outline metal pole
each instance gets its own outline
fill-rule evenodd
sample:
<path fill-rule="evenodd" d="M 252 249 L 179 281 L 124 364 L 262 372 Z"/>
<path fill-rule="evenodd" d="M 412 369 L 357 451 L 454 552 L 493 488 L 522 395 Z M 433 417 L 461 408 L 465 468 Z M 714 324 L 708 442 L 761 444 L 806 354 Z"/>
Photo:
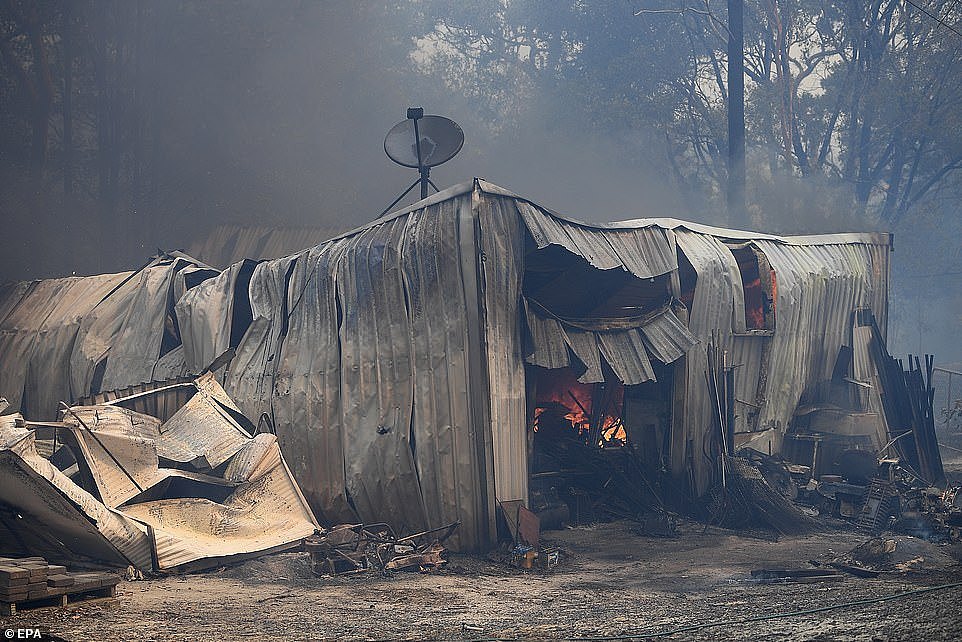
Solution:
<path fill-rule="evenodd" d="M 403 192 L 386 208 L 381 213 L 377 218 L 379 218 L 385 215 L 419 183 L 419 180 L 417 180 L 413 183 Z"/>
<path fill-rule="evenodd" d="M 420 198 L 423 199 L 428 196 L 428 184 L 429 168 L 423 166 L 418 122 L 419 118 L 423 116 L 423 108 L 418 108 L 414 113 L 412 117 L 412 110 L 409 110 L 409 118 L 413 118 L 414 124 L 414 128 L 416 143 L 416 149 L 418 165 L 418 169 L 420 177 Z"/>
<path fill-rule="evenodd" d="M 725 388 L 726 398 L 725 402 L 726 412 L 726 442 L 729 449 L 729 454 L 734 454 L 735 450 L 734 442 L 735 428 L 735 396 L 734 375 L 735 367 L 729 364 L 727 358 L 727 351 L 723 353 L 724 367 Z"/>
<path fill-rule="evenodd" d="M 744 227 L 748 225 L 745 197 L 746 168 L 745 149 L 744 79 L 743 0 L 728 0 L 728 99 L 728 178 L 727 201 L 730 224 L 734 227 Z"/>

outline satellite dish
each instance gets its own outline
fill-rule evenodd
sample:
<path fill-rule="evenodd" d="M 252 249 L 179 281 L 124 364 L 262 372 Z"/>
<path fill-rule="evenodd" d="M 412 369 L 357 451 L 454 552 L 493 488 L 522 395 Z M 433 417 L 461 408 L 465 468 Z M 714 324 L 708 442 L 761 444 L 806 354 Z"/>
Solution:
<path fill-rule="evenodd" d="M 412 168 L 435 167 L 453 158 L 461 149 L 464 143 L 464 134 L 460 126 L 452 120 L 442 116 L 428 115 L 418 119 L 410 118 L 396 124 L 387 134 L 384 141 L 384 149 L 389 158 L 400 165 Z M 420 163 L 417 148 L 420 147 Z"/>
<path fill-rule="evenodd" d="M 440 191 L 430 179 L 430 168 L 437 166 L 453 158 L 461 149 L 464 143 L 464 135 L 460 126 L 452 120 L 441 116 L 431 115 L 425 116 L 423 107 L 407 109 L 407 119 L 396 124 L 387 134 L 384 141 L 384 150 L 388 157 L 397 164 L 418 170 L 419 178 L 389 205 L 381 214 L 381 217 L 388 212 L 416 186 L 420 185 L 421 200 L 427 197 L 429 185 Z"/>

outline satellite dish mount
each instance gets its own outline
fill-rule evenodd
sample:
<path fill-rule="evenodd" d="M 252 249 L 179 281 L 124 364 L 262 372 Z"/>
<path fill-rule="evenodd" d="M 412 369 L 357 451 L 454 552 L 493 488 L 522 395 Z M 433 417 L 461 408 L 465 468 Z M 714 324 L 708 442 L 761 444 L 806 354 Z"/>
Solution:
<path fill-rule="evenodd" d="M 417 169 L 419 177 L 383 211 L 380 216 L 386 214 L 415 187 L 420 185 L 420 199 L 428 198 L 428 184 L 439 193 L 439 189 L 430 178 L 430 168 L 441 164 L 453 158 L 462 148 L 464 140 L 463 132 L 458 124 L 448 118 L 431 115 L 425 116 L 423 108 L 419 107 L 407 108 L 407 119 L 396 124 L 387 134 L 384 141 L 385 152 L 391 160 L 403 166 Z"/>

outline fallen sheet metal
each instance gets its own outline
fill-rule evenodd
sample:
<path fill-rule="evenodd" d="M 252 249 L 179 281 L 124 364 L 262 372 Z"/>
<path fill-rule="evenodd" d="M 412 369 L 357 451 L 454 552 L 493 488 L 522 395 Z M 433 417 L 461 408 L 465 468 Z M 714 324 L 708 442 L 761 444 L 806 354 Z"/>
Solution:
<path fill-rule="evenodd" d="M 138 568 L 151 568 L 151 549 L 146 527 L 110 509 L 96 497 L 82 488 L 37 452 L 35 431 L 27 429 L 20 414 L 0 416 L 0 537 L 4 551 L 38 554 L 50 560 L 95 560 L 109 565 L 120 566 L 132 565 Z"/>
<path fill-rule="evenodd" d="M 250 435 L 246 420 L 210 373 L 197 379 L 193 396 L 165 422 L 122 407 L 124 397 L 99 405 L 64 408 L 63 421 L 35 425 L 53 433 L 52 444 L 44 443 L 52 458 L 41 457 L 36 430 L 18 414 L 0 418 L 0 545 L 55 559 L 86 558 L 111 565 L 131 565 L 145 572 L 200 568 L 295 546 L 317 530 L 317 523 L 283 459 L 275 437 L 269 434 Z"/>

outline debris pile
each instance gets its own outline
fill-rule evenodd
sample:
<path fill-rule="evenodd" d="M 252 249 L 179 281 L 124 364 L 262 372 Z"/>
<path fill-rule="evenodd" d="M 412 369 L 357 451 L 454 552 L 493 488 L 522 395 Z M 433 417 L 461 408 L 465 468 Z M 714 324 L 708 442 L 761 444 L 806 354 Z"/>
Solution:
<path fill-rule="evenodd" d="M 829 561 L 830 566 L 860 577 L 877 577 L 881 575 L 890 575 L 920 572 L 943 567 L 946 561 L 937 559 L 946 555 L 944 550 L 922 541 L 910 539 L 899 539 L 874 537 L 856 546 L 852 550 Z"/>
<path fill-rule="evenodd" d="M 146 572 L 195 569 L 297 546 L 317 529 L 316 520 L 287 468 L 274 434 L 258 434 L 209 372 L 195 380 L 157 387 L 94 405 L 64 407 L 61 422 L 26 422 L 20 414 L 0 416 L 0 545 L 6 551 L 43 556 L 48 559 L 137 569 Z M 144 404 L 146 397 L 154 397 L 154 407 L 167 408 L 155 416 L 130 410 L 124 403 Z M 166 398 L 183 397 L 188 390 L 185 404 L 169 409 Z"/>
<path fill-rule="evenodd" d="M 898 460 L 882 459 L 870 480 L 859 480 L 848 474 L 824 474 L 816 480 L 810 477 L 809 469 L 799 470 L 791 465 L 787 467 L 795 483 L 794 500 L 797 505 L 813 514 L 841 519 L 866 532 L 877 534 L 889 529 L 934 541 L 962 540 L 962 494 L 957 486 L 944 489 L 927 485 L 912 473 L 901 467 Z"/>
<path fill-rule="evenodd" d="M 934 487 L 922 489 L 913 489 L 913 493 L 904 495 L 898 518 L 894 521 L 893 530 L 935 541 L 962 541 L 962 488 L 956 487 L 944 490 Z"/>
<path fill-rule="evenodd" d="M 713 487 L 709 492 L 706 509 L 709 523 L 735 529 L 748 529 L 759 526 L 769 528 L 779 535 L 804 534 L 814 531 L 815 522 L 791 502 L 783 493 L 787 492 L 780 482 L 787 474 L 777 474 L 779 467 L 771 458 L 754 451 L 745 451 L 742 456 L 725 457 L 727 474 L 723 485 Z M 758 462 L 763 460 L 764 466 Z"/>
<path fill-rule="evenodd" d="M 906 362 L 891 357 L 873 316 L 865 310 L 856 315 L 853 333 L 863 338 L 855 344 L 855 349 L 840 350 L 833 377 L 805 394 L 786 439 L 785 453 L 791 484 L 785 486 L 786 496 L 811 513 L 845 520 L 872 535 L 891 529 L 937 541 L 959 539 L 962 513 L 957 503 L 958 489 L 947 488 L 935 428 L 933 375 L 935 358 L 926 354 L 924 361 L 910 355 Z M 861 380 L 849 375 L 860 372 Z"/>
<path fill-rule="evenodd" d="M 544 546 L 541 540 L 541 521 L 538 515 L 526 508 L 521 501 L 499 501 L 501 512 L 510 533 L 511 542 L 501 549 L 500 561 L 525 570 L 536 568 L 549 571 L 561 562 L 562 550 L 556 547 Z"/>
<path fill-rule="evenodd" d="M 614 448 L 597 448 L 572 439 L 543 446 L 544 451 L 549 452 L 558 462 L 558 470 L 536 473 L 532 504 L 546 528 L 559 527 L 570 519 L 577 523 L 593 521 L 602 516 L 638 520 L 641 516 L 655 512 L 665 512 L 660 494 L 642 465 L 634 447 L 629 444 Z M 567 512 L 562 519 L 546 519 L 546 513 L 567 505 Z M 558 488 L 563 491 L 566 501 L 559 499 Z"/>
<path fill-rule="evenodd" d="M 388 524 L 342 524 L 321 532 L 305 540 L 305 547 L 310 556 L 312 571 L 318 575 L 344 575 L 376 571 L 384 573 L 397 570 L 414 569 L 425 572 L 439 568 L 447 562 L 442 556 L 447 551 L 442 545 L 455 531 L 461 522 L 456 522 L 446 526 L 399 538 Z"/>

